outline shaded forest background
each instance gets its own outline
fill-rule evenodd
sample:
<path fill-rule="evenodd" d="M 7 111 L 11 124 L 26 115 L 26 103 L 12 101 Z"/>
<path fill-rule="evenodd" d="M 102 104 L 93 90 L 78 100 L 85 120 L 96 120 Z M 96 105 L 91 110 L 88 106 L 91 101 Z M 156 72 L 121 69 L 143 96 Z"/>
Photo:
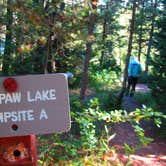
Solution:
<path fill-rule="evenodd" d="M 130 56 L 135 55 L 143 65 L 143 72 L 139 81 L 148 85 L 152 89 L 151 94 L 156 103 L 153 111 L 159 111 L 165 114 L 166 110 L 166 35 L 166 2 L 163 0 L 127 0 L 67 0 L 63 1 L 59 0 L 0 0 L 0 42 L 1 54 L 0 59 L 1 75 L 16 75 L 35 74 L 58 73 L 64 73 L 71 72 L 75 76 L 69 79 L 69 89 L 76 92 L 70 96 L 71 103 L 72 125 L 72 133 L 69 134 L 72 139 L 65 142 L 57 144 L 58 148 L 66 146 L 69 151 L 71 156 L 75 156 L 79 147 L 84 147 L 84 149 L 92 149 L 97 145 L 96 128 L 96 124 L 102 120 L 106 120 L 108 115 L 112 111 L 121 109 L 121 100 L 125 92 L 127 77 L 127 70 Z M 164 138 L 165 136 L 164 128 L 165 126 L 164 122 L 159 131 Z M 77 139 L 73 136 L 75 134 L 80 136 L 83 144 L 79 144 Z M 62 138 L 58 135 L 53 135 L 57 142 Z M 103 139 L 100 143 L 105 144 L 108 140 Z M 122 118 L 119 114 L 115 114 L 115 118 L 119 116 Z M 54 157 L 48 157 L 52 161 Z M 83 117 L 84 114 L 90 117 Z M 73 146 L 69 143 L 72 140 Z M 90 95 L 87 94 L 90 90 Z M 94 120 L 93 117 L 98 118 Z M 103 122 L 98 124 L 102 125 Z M 91 112 L 93 110 L 95 114 Z"/>

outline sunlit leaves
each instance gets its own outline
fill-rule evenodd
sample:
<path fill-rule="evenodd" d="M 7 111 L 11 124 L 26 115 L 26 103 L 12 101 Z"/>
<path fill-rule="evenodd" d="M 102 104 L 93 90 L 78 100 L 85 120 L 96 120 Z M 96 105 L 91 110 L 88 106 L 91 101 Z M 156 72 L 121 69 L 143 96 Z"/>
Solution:
<path fill-rule="evenodd" d="M 92 0 L 92 5 L 95 7 L 97 7 L 97 0 Z"/>
<path fill-rule="evenodd" d="M 38 25 L 41 23 L 41 19 L 39 15 L 36 13 L 32 11 L 29 16 L 29 20 L 33 23 L 31 24 Z"/>

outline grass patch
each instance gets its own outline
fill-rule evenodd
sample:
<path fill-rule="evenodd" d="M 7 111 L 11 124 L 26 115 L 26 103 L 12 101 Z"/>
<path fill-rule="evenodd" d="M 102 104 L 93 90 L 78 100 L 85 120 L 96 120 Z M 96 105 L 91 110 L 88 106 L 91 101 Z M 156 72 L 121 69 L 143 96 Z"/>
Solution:
<path fill-rule="evenodd" d="M 144 105 L 153 109 L 154 110 L 158 110 L 158 107 L 156 102 L 154 98 L 151 93 L 152 92 L 142 93 L 138 92 L 134 95 L 134 99 L 140 103 Z"/>

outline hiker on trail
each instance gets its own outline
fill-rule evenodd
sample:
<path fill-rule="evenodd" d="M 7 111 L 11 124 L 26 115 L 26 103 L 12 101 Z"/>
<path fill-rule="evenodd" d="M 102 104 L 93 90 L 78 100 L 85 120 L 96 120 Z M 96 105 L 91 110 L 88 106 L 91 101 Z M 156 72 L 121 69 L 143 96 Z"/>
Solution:
<path fill-rule="evenodd" d="M 142 71 L 142 67 L 140 63 L 136 58 L 136 57 L 132 55 L 130 58 L 130 61 L 128 69 L 128 84 L 126 92 L 126 96 L 131 95 L 129 96 L 133 96 L 134 94 L 136 85 L 138 81 L 139 76 Z"/>

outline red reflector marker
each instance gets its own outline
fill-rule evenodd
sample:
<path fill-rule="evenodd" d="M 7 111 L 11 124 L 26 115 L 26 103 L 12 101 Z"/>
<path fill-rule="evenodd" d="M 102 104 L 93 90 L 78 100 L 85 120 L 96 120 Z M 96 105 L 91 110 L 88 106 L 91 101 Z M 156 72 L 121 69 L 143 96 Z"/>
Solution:
<path fill-rule="evenodd" d="M 3 83 L 3 86 L 6 91 L 10 93 L 15 92 L 17 90 L 18 86 L 16 80 L 14 78 L 8 77 L 10 78 L 5 79 Z"/>

